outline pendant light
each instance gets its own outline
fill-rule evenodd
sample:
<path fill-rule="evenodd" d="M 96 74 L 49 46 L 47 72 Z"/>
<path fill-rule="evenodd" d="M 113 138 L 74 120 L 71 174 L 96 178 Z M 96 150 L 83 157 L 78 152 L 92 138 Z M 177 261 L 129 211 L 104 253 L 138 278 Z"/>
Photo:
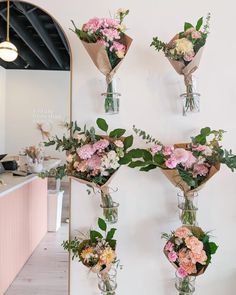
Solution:
<path fill-rule="evenodd" d="M 12 43 L 10 42 L 9 35 L 10 17 L 10 2 L 11 1 L 7 0 L 7 34 L 6 41 L 0 43 L 0 58 L 5 61 L 7 62 L 11 62 L 15 60 L 17 58 L 18 54 L 18 52 L 16 46 Z"/>

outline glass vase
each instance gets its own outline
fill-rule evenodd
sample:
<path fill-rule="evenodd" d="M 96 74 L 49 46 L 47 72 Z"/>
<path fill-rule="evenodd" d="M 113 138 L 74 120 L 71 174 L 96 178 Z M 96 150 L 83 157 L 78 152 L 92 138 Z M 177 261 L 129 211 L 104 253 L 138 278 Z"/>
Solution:
<path fill-rule="evenodd" d="M 180 95 L 181 99 L 182 99 L 183 107 L 183 116 L 187 116 L 188 113 L 195 113 L 200 112 L 200 94 L 196 92 L 191 92 L 189 93 L 184 93 Z"/>
<path fill-rule="evenodd" d="M 117 288 L 117 279 L 116 281 L 117 274 L 117 270 L 112 268 L 109 272 L 101 273 L 98 274 L 98 286 L 100 290 L 102 295 L 114 295 L 116 294 L 115 291 Z"/>
<path fill-rule="evenodd" d="M 192 193 L 188 193 L 180 192 L 176 195 L 178 196 L 178 200 L 179 216 L 180 220 L 183 225 L 193 226 L 197 226 L 198 225 L 197 220 L 198 200 L 198 195 L 196 192 Z"/>
<path fill-rule="evenodd" d="M 119 113 L 120 99 L 121 94 L 118 92 L 117 91 L 117 82 L 114 78 L 110 83 L 107 84 L 107 90 L 104 94 L 103 92 L 102 95 L 104 99 L 104 103 L 105 113 L 108 114 L 117 114 Z"/>
<path fill-rule="evenodd" d="M 118 210 L 119 204 L 113 201 L 113 200 L 109 192 L 101 192 L 101 199 L 102 203 L 100 206 L 103 210 L 103 214 L 104 218 L 107 223 L 112 224 L 117 223 L 118 219 Z"/>
<path fill-rule="evenodd" d="M 180 277 L 176 271 L 176 275 L 175 286 L 179 293 L 179 295 L 192 295 L 194 293 L 195 289 L 195 283 L 196 277 L 192 276 L 188 276 L 184 278 Z"/>

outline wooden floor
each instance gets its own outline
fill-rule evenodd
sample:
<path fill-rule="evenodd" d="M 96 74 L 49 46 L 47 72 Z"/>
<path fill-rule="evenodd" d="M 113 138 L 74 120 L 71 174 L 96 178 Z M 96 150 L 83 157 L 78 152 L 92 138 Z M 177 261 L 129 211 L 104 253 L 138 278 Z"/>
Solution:
<path fill-rule="evenodd" d="M 45 237 L 29 259 L 5 294 L 6 295 L 68 295 L 68 255 L 61 246 L 62 241 L 68 238 L 68 224 L 63 224 L 57 233 L 47 233 Z"/>

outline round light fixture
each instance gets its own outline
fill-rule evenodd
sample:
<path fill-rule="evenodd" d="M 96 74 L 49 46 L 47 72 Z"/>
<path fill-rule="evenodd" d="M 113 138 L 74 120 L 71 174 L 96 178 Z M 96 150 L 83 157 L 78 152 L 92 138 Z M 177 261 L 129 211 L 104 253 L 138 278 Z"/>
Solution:
<path fill-rule="evenodd" d="M 18 56 L 18 52 L 16 46 L 12 43 L 8 41 L 3 41 L 5 42 L 0 43 L 0 58 L 3 60 L 7 62 L 10 62 L 14 61 L 17 57 Z"/>

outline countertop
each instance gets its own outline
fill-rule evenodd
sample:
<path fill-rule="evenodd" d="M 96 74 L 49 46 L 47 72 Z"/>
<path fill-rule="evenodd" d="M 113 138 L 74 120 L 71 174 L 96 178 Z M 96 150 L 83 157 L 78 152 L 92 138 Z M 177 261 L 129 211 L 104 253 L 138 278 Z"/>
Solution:
<path fill-rule="evenodd" d="M 29 175 L 24 177 L 22 176 L 13 176 L 11 172 L 6 172 L 1 174 L 0 175 L 0 180 L 3 180 L 4 183 L 3 186 L 0 182 L 0 198 L 19 188 L 37 178 L 38 176 L 34 174 Z"/>

